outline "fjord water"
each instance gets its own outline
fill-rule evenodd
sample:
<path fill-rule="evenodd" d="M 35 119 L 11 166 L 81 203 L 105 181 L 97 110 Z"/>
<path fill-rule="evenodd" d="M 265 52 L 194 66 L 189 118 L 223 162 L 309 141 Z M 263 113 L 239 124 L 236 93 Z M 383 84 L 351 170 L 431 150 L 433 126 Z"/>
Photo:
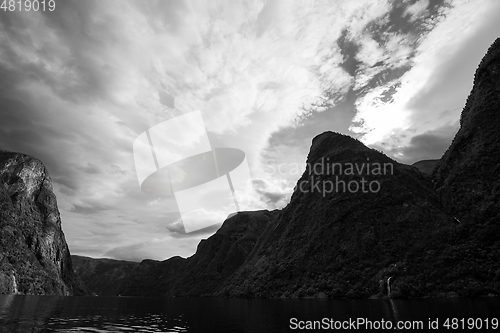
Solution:
<path fill-rule="evenodd" d="M 251 299 L 175 298 L 92 297 L 0 295 L 0 332 L 179 332 L 291 332 L 290 319 L 305 320 L 320 320 L 324 317 L 342 321 L 359 318 L 366 318 L 373 321 L 388 320 L 393 322 L 407 320 L 421 320 L 426 326 L 420 330 L 403 330 L 407 332 L 414 331 L 426 332 L 429 319 L 439 318 L 441 329 L 433 331 L 450 331 L 443 328 L 441 324 L 448 318 L 500 318 L 500 298 L 477 298 L 473 299 L 459 298 L 436 299 L 392 300 L 387 299 L 369 300 L 286 299 Z"/>

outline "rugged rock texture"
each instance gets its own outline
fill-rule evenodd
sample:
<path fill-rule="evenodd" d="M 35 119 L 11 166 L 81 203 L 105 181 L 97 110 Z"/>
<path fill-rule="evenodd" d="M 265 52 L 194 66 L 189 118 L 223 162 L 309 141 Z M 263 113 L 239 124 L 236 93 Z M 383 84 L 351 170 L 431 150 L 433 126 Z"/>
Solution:
<path fill-rule="evenodd" d="M 74 273 L 69 251 L 61 227 L 60 215 L 48 172 L 40 161 L 32 157 L 22 154 L 9 152 L 2 150 L 0 154 L 0 293 L 7 294 L 13 293 L 26 294 L 54 294 L 63 295 L 80 294 L 85 292 L 80 281 Z"/>
<path fill-rule="evenodd" d="M 74 269 L 83 282 L 94 295 L 107 296 L 119 295 L 122 285 L 129 275 L 131 271 L 135 269 L 140 263 L 136 262 L 108 259 L 96 259 L 82 256 L 72 255 L 71 257 Z"/>

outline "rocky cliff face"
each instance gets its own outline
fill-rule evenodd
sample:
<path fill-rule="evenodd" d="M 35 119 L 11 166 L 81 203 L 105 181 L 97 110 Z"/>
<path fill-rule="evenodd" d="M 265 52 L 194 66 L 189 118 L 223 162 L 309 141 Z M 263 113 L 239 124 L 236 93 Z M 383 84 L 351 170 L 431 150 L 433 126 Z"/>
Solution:
<path fill-rule="evenodd" d="M 500 211 L 500 133 L 500 38 L 494 42 L 481 62 L 475 74 L 473 88 L 462 112 L 460 122 L 461 126 L 452 143 L 440 161 L 439 165 L 434 174 L 437 190 L 447 208 L 462 222 L 487 224 L 499 222 L 498 212 Z"/>
<path fill-rule="evenodd" d="M 0 293 L 39 294 L 51 294 L 66 295 L 84 293 L 83 288 L 74 273 L 69 251 L 61 227 L 60 215 L 48 172 L 40 161 L 27 155 L 9 152 L 2 150 L 0 154 Z"/>

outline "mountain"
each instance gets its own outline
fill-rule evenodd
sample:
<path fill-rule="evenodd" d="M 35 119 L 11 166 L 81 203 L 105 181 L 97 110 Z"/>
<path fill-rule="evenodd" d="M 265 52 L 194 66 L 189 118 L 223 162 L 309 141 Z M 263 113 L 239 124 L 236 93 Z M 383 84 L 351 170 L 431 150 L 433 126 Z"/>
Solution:
<path fill-rule="evenodd" d="M 81 282 L 74 273 L 69 250 L 62 230 L 60 217 L 49 174 L 44 166 L 38 159 L 22 154 L 0 150 L 0 294 L 44 294 L 67 295 L 82 294 L 87 293 Z"/>
<path fill-rule="evenodd" d="M 133 296 L 211 296 L 225 283 L 226 279 L 234 273 L 243 264 L 254 248 L 260 237 L 267 229 L 272 228 L 275 218 L 279 214 L 278 211 L 256 211 L 254 212 L 241 212 L 227 219 L 218 231 L 207 239 L 200 242 L 194 255 L 186 259 L 179 257 L 174 257 L 163 261 L 145 260 L 132 272 L 128 281 L 123 284 L 119 294 Z"/>
<path fill-rule="evenodd" d="M 92 293 L 101 296 L 108 296 L 119 295 L 121 284 L 128 278 L 128 274 L 138 266 L 139 262 L 133 262 L 120 260 L 106 259 L 107 258 L 97 259 L 76 255 L 72 255 L 71 257 L 74 269 L 77 274 Z"/>
<path fill-rule="evenodd" d="M 365 297 L 386 294 L 391 297 L 500 295 L 500 179 L 500 133 L 500 38 L 489 49 L 476 71 L 473 88 L 461 115 L 460 128 L 451 145 L 439 161 L 425 161 L 415 166 L 421 173 L 388 159 L 385 155 L 369 149 L 353 139 L 333 133 L 324 133 L 314 139 L 307 161 L 309 167 L 299 181 L 289 205 L 282 211 L 276 227 L 262 235 L 258 246 L 244 264 L 215 295 L 236 297 Z M 368 159 L 373 163 L 393 163 L 394 171 L 390 176 L 362 174 L 354 175 L 333 175 L 313 166 L 324 160 L 343 165 L 368 163 Z M 381 182 L 380 191 L 373 193 L 312 193 L 314 182 L 359 181 L 360 177 Z"/>
<path fill-rule="evenodd" d="M 116 294 L 136 296 L 199 296 L 264 298 L 271 297 L 341 297 L 356 298 L 379 297 L 475 296 L 500 295 L 500 179 L 500 157 L 497 153 L 500 148 L 500 38 L 490 48 L 476 71 L 473 88 L 461 115 L 461 126 L 451 145 L 440 160 L 419 162 L 412 166 L 402 164 L 348 136 L 331 132 L 322 133 L 313 139 L 305 171 L 298 181 L 288 205 L 280 211 L 241 212 L 227 219 L 216 233 L 200 243 L 195 254 L 188 258 L 174 257 L 164 261 L 144 260 L 126 275 L 122 267 L 112 274 L 106 269 L 87 268 L 94 281 L 102 279 L 102 286 L 116 281 Z"/>
<path fill-rule="evenodd" d="M 499 223 L 498 213 L 500 209 L 500 155 L 500 134 L 500 37 L 492 44 L 475 73 L 474 84 L 461 115 L 460 128 L 450 146 L 441 159 L 434 175 L 437 190 L 447 208 L 462 222 L 486 225 Z"/>
<path fill-rule="evenodd" d="M 455 217 L 460 224 L 454 234 L 449 238 L 450 249 L 448 259 L 458 261 L 464 271 L 456 277 L 456 283 L 469 285 L 471 289 L 487 288 L 498 291 L 500 280 L 500 266 L 498 258 L 500 258 L 500 157 L 498 153 L 500 149 L 500 37 L 491 46 L 475 72 L 473 87 L 460 118 L 460 128 L 449 147 L 441 159 L 433 174 L 436 190 L 446 210 Z"/>
<path fill-rule="evenodd" d="M 429 279 L 421 274 L 428 263 L 426 250 L 436 247 L 431 243 L 439 237 L 439 231 L 455 227 L 455 219 L 444 211 L 431 181 L 414 168 L 400 163 L 350 137 L 338 133 L 326 132 L 313 139 L 306 170 L 298 182 L 290 202 L 282 211 L 275 227 L 264 235 L 262 240 L 244 265 L 234 274 L 217 294 L 238 297 L 367 297 L 387 294 L 387 280 L 392 281 L 391 292 L 393 296 L 422 296 L 427 293 L 424 285 Z"/>
<path fill-rule="evenodd" d="M 419 171 L 429 176 L 433 176 L 432 175 L 437 166 L 439 162 L 439 160 L 423 160 L 421 161 L 415 162 L 412 166 L 416 167 Z"/>
<path fill-rule="evenodd" d="M 245 212 L 239 213 L 227 220 L 215 235 L 206 240 L 202 240 L 199 244 L 196 253 L 191 257 L 186 260 L 183 277 L 178 281 L 175 295 L 184 296 L 211 295 L 222 287 L 228 278 L 242 266 L 254 249 L 259 240 L 259 237 L 275 226 L 276 218 L 279 214 L 279 211 L 258 211 L 254 212 Z"/>

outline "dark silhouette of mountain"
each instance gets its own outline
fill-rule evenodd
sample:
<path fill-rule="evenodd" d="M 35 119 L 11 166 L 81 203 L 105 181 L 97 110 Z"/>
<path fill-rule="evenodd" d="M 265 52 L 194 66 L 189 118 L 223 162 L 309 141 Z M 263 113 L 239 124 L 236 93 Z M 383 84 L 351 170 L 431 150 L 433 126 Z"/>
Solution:
<path fill-rule="evenodd" d="M 438 164 L 440 160 L 423 160 L 421 161 L 415 162 L 412 166 L 416 167 L 419 171 L 431 177 Z"/>
<path fill-rule="evenodd" d="M 500 96 L 500 37 L 492 44 L 475 73 L 474 84 L 461 115 L 460 128 L 450 146 L 441 159 L 434 175 L 437 191 L 441 196 L 446 207 L 462 222 L 487 225 L 488 224 L 499 224 L 500 198 Z"/>
<path fill-rule="evenodd" d="M 391 278 L 391 296 L 422 296 L 428 293 L 425 283 L 430 279 L 422 275 L 429 270 L 423 268 L 428 264 L 426 250 L 434 247 L 432 243 L 438 237 L 439 231 L 455 225 L 454 219 L 443 210 L 438 196 L 434 192 L 431 180 L 412 167 L 401 164 L 347 136 L 330 132 L 326 132 L 313 139 L 312 145 L 307 161 L 308 168 L 299 180 L 290 202 L 282 211 L 275 227 L 264 234 L 259 245 L 245 263 L 216 294 L 220 296 L 243 297 L 365 297 L 387 294 L 387 280 Z M 340 184 L 338 190 L 324 194 L 324 188 L 331 189 L 331 184 Z M 360 190 L 364 181 L 367 191 Z"/>
<path fill-rule="evenodd" d="M 443 260 L 450 260 L 456 262 L 462 271 L 456 275 L 454 284 L 468 285 L 470 289 L 489 289 L 498 292 L 500 280 L 500 214 L 500 157 L 498 153 L 500 149 L 500 37 L 492 44 L 475 73 L 474 84 L 461 115 L 460 128 L 450 146 L 441 159 L 433 175 L 437 190 L 447 211 L 455 217 L 459 225 L 453 234 L 448 235 L 449 251 L 447 256 L 443 256 Z"/>
<path fill-rule="evenodd" d="M 120 294 L 134 296 L 156 296 L 160 295 L 193 296 L 208 296 L 213 295 L 215 291 L 220 289 L 222 285 L 244 262 L 253 249 L 260 236 L 266 229 L 272 226 L 278 211 L 256 211 L 239 213 L 227 219 L 218 231 L 207 239 L 200 242 L 194 255 L 186 259 L 175 257 L 163 261 L 145 260 L 132 272 L 130 279 L 123 284 Z"/>
<path fill-rule="evenodd" d="M 176 256 L 163 261 L 160 261 L 147 259 L 142 261 L 138 267 L 134 269 L 119 289 L 119 295 L 134 296 L 171 296 L 175 295 L 177 282 L 183 275 L 184 264 L 187 259 Z M 200 281 L 202 284 L 204 281 Z"/>
<path fill-rule="evenodd" d="M 202 240 L 199 244 L 196 253 L 191 257 L 186 260 L 183 276 L 178 282 L 175 294 L 181 296 L 211 295 L 223 285 L 227 279 L 238 269 L 239 269 L 253 250 L 260 236 L 267 230 L 272 229 L 279 211 L 256 211 L 254 212 L 242 212 L 226 220 L 222 227 L 212 236 L 206 240 Z"/>
<path fill-rule="evenodd" d="M 133 262 L 120 260 L 106 259 L 107 258 L 97 259 L 76 255 L 72 255 L 71 257 L 75 271 L 91 292 L 96 295 L 103 296 L 109 296 L 118 295 L 123 282 L 128 278 L 128 274 L 140 264 L 137 262 Z"/>
<path fill-rule="evenodd" d="M 17 293 L 22 294 L 54 294 L 63 295 L 82 294 L 86 292 L 81 282 L 74 273 L 69 252 L 61 226 L 61 222 L 56 200 L 48 172 L 39 160 L 27 155 L 0 150 L 0 293 L 5 294 Z"/>

